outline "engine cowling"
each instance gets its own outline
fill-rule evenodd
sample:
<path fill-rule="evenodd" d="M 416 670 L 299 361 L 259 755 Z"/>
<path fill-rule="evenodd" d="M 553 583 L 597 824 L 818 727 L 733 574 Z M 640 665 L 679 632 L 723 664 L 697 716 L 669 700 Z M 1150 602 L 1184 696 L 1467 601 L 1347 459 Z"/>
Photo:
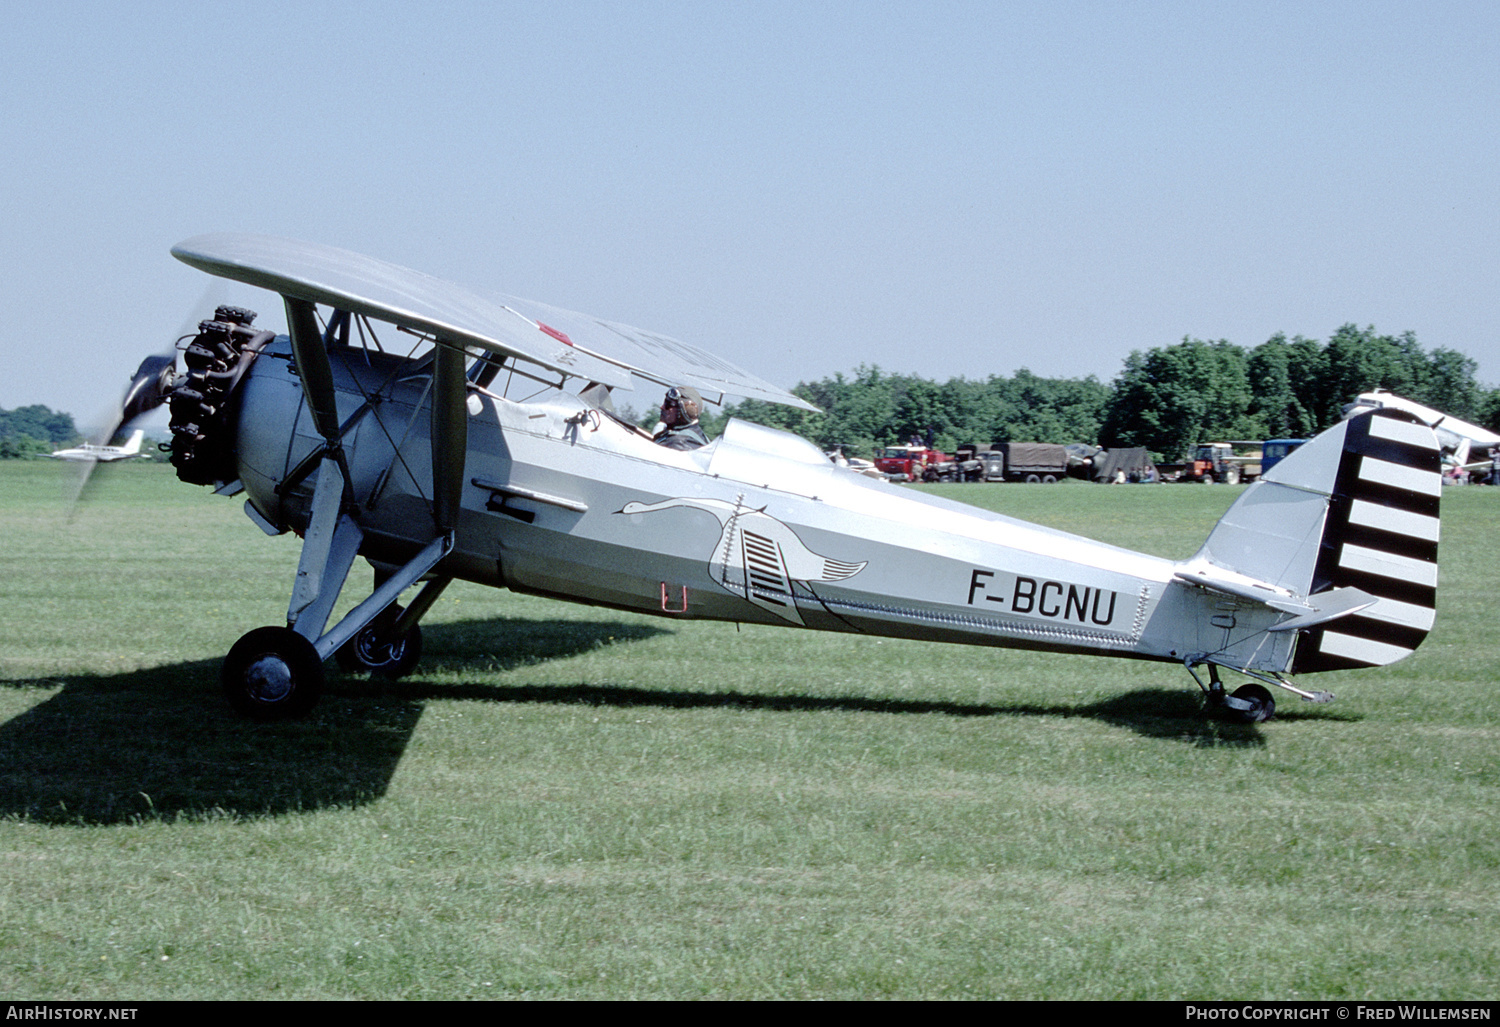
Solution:
<path fill-rule="evenodd" d="M 251 328 L 256 313 L 239 307 L 220 306 L 213 319 L 201 322 L 197 334 L 181 355 L 187 371 L 176 379 L 167 399 L 171 414 L 171 460 L 181 481 L 203 486 L 234 479 L 234 428 L 230 398 L 263 347 L 275 336 L 273 332 Z"/>

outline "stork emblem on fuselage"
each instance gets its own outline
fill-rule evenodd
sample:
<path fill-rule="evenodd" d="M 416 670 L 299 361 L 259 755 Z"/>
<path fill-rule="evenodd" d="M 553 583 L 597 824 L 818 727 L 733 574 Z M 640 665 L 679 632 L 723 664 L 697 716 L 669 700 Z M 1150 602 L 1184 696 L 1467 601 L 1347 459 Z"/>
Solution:
<path fill-rule="evenodd" d="M 721 500 L 679 497 L 654 503 L 629 502 L 618 513 L 641 514 L 681 507 L 696 509 L 713 515 L 721 525 L 721 534 L 708 564 L 712 578 L 732 593 L 739 594 L 753 604 L 797 625 L 804 625 L 793 583 L 838 582 L 854 576 L 866 566 L 866 561 L 852 563 L 828 558 L 810 550 L 786 523 L 766 513 L 764 507 L 754 508 Z"/>

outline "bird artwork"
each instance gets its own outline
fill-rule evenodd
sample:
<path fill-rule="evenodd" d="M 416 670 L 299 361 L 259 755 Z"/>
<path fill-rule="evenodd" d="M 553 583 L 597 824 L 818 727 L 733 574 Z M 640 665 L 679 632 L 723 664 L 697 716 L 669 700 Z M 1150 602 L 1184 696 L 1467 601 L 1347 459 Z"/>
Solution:
<path fill-rule="evenodd" d="M 826 557 L 810 550 L 787 524 L 765 512 L 765 508 L 748 508 L 738 502 L 680 497 L 649 504 L 630 501 L 618 512 L 624 514 L 646 514 L 672 508 L 692 508 L 711 514 L 719 521 L 722 531 L 709 563 L 711 577 L 730 591 L 742 594 L 749 602 L 794 624 L 804 625 L 792 582 L 836 582 L 852 577 L 864 568 L 867 562 L 851 563 Z"/>

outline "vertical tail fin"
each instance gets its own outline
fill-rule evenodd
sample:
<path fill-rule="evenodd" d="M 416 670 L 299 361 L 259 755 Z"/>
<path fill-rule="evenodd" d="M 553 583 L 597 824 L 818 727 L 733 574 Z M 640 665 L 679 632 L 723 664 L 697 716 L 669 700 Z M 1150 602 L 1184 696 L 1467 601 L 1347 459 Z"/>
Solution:
<path fill-rule="evenodd" d="M 1428 426 L 1399 411 L 1382 411 L 1350 420 L 1313 583 L 1313 592 L 1352 585 L 1380 600 L 1359 613 L 1313 630 L 1300 640 L 1292 671 L 1305 672 L 1393 663 L 1411 653 L 1427 635 L 1434 622 L 1438 575 L 1437 552 L 1440 530 L 1441 460 L 1436 437 Z"/>
<path fill-rule="evenodd" d="M 1386 408 L 1348 419 L 1311 440 L 1249 488 L 1216 527 L 1199 555 L 1211 564 L 1240 572 L 1308 597 L 1340 588 L 1355 588 L 1375 598 L 1375 604 L 1303 631 L 1290 669 L 1297 673 L 1391 664 L 1413 652 L 1434 624 L 1441 481 L 1440 449 L 1433 430 L 1410 414 Z"/>

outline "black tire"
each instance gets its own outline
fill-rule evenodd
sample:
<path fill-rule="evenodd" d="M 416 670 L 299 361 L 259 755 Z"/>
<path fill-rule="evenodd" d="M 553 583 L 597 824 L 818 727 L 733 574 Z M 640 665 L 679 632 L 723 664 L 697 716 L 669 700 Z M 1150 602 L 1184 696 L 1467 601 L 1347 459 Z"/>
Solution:
<path fill-rule="evenodd" d="M 1230 708 L 1230 711 L 1235 718 L 1244 723 L 1260 723 L 1270 719 L 1275 714 L 1275 701 L 1269 690 L 1258 684 L 1253 683 L 1242 686 L 1233 693 L 1233 698 L 1252 703 L 1251 710 L 1238 710 Z"/>
<path fill-rule="evenodd" d="M 1058 480 L 1054 475 L 1047 474 L 1041 478 L 1042 484 L 1056 484 Z"/>
<path fill-rule="evenodd" d="M 335 657 L 340 668 L 349 673 L 367 672 L 372 675 L 394 679 L 406 676 L 414 670 L 420 661 L 422 646 L 420 625 L 415 625 L 401 637 L 393 639 L 388 635 L 388 628 L 402 612 L 400 607 L 394 607 L 380 615 L 335 652 Z"/>
<path fill-rule="evenodd" d="M 1033 474 L 1029 474 L 1025 476 L 1024 482 L 1030 484 L 1035 484 L 1040 483 L 1041 479 L 1039 475 Z"/>
<path fill-rule="evenodd" d="M 221 685 L 231 706 L 241 714 L 263 720 L 283 720 L 305 715 L 317 702 L 324 685 L 324 670 L 314 644 L 288 627 L 263 627 L 247 633 L 230 650 L 221 668 Z"/>

